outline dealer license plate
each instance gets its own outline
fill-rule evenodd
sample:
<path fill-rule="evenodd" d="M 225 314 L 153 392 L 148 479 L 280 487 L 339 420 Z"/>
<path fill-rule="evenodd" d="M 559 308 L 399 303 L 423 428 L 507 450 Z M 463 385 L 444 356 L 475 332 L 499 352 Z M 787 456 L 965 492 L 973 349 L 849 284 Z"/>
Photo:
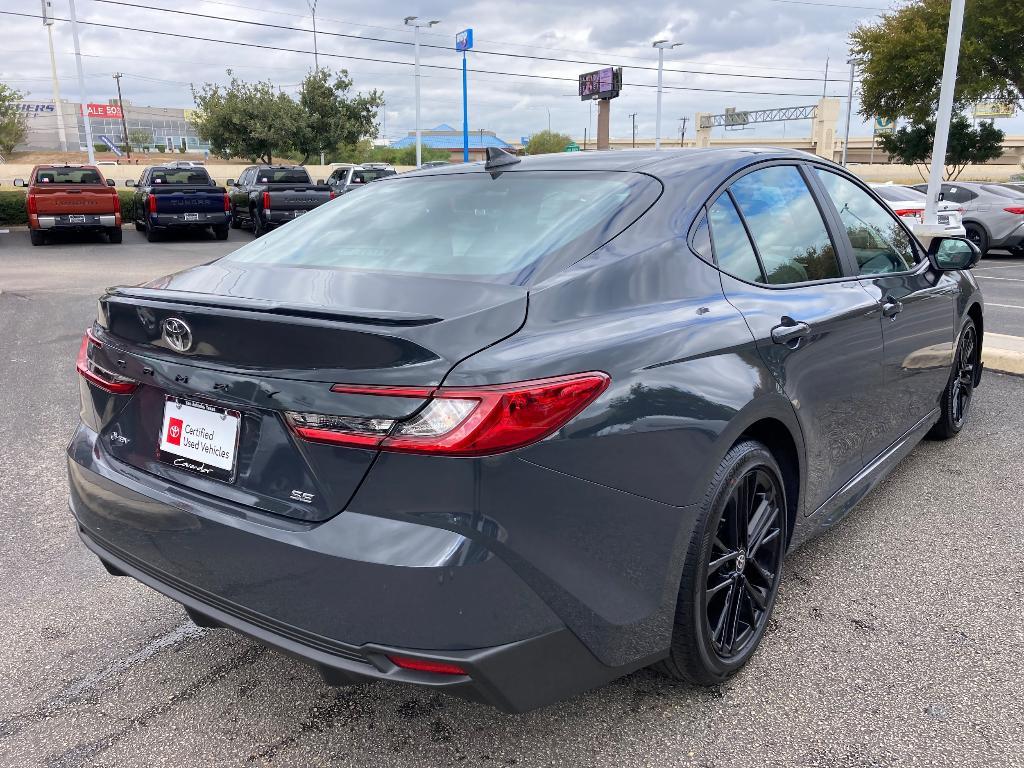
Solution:
<path fill-rule="evenodd" d="M 234 479 L 241 416 L 240 412 L 180 397 L 166 396 L 163 420 L 158 452 L 159 459 L 178 468 L 203 476 L 229 482 Z"/>
<path fill-rule="evenodd" d="M 184 221 L 199 221 L 199 213 L 184 213 Z"/>
<path fill-rule="evenodd" d="M 85 223 L 85 215 L 69 215 L 68 217 L 69 223 Z"/>

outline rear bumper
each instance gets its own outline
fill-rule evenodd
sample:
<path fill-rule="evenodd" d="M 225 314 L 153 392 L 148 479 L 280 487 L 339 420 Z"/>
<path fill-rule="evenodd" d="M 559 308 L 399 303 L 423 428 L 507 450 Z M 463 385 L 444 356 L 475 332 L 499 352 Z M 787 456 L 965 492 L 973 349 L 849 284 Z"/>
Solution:
<path fill-rule="evenodd" d="M 148 213 L 150 226 L 158 228 L 178 228 L 201 227 L 224 225 L 230 222 L 231 216 L 230 212 L 217 212 L 211 213 L 201 212 L 196 214 L 186 213 Z M 197 218 L 185 218 L 195 216 Z"/>
<path fill-rule="evenodd" d="M 302 209 L 290 210 L 271 210 L 262 212 L 265 223 L 271 226 L 276 226 L 284 224 L 309 212 L 310 211 Z"/>
<path fill-rule="evenodd" d="M 70 506 L 83 541 L 112 572 L 129 575 L 183 605 L 199 624 L 227 626 L 316 665 L 327 681 L 336 684 L 375 679 L 429 686 L 508 711 L 526 711 L 596 686 L 656 660 L 646 657 L 618 667 L 603 665 L 501 558 L 458 534 L 429 526 L 347 512 L 318 525 L 285 520 L 239 508 L 170 484 L 110 459 L 87 427 L 80 427 L 69 447 Z M 469 672 L 464 676 L 427 674 L 398 668 L 386 658 L 391 653 L 455 662 Z"/>
<path fill-rule="evenodd" d="M 109 214 L 59 215 L 39 215 L 36 219 L 38 225 L 31 228 L 50 231 L 63 230 L 74 230 L 108 228 L 119 226 L 115 213 Z"/>

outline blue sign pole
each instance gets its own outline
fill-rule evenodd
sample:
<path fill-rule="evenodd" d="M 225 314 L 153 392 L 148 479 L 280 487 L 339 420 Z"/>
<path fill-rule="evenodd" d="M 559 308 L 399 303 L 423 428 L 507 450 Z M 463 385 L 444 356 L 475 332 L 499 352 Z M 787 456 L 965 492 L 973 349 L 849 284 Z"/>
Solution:
<path fill-rule="evenodd" d="M 467 69 L 467 63 L 466 52 L 473 47 L 473 40 L 472 29 L 466 29 L 456 35 L 456 50 L 463 52 L 462 69 L 463 111 L 463 161 L 469 163 L 469 141 L 468 118 Z"/>

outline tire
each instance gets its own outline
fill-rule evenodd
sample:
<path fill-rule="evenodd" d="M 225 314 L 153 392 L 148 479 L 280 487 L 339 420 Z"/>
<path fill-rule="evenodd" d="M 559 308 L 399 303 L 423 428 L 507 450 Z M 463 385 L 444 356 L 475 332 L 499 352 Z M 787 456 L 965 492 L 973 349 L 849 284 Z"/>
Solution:
<path fill-rule="evenodd" d="M 121 244 L 123 240 L 123 233 L 121 227 L 116 227 L 107 229 L 107 236 L 109 244 Z"/>
<path fill-rule="evenodd" d="M 145 228 L 145 233 L 147 241 L 151 243 L 156 242 L 161 238 L 161 234 L 151 226 L 147 221 Z"/>
<path fill-rule="evenodd" d="M 250 209 L 250 219 L 252 223 L 252 231 L 255 238 L 262 237 L 267 231 L 266 227 L 262 220 L 261 216 L 253 209 Z"/>
<path fill-rule="evenodd" d="M 965 224 L 966 237 L 978 247 L 981 252 L 982 258 L 986 253 L 989 246 L 989 240 L 987 232 L 979 224 L 972 223 Z"/>
<path fill-rule="evenodd" d="M 674 678 L 702 685 L 717 685 L 742 668 L 759 646 L 768 624 L 778 591 L 786 540 L 786 500 L 782 474 L 770 451 L 760 442 L 744 439 L 725 455 L 707 490 L 685 558 L 669 656 L 659 664 L 659 670 Z"/>
<path fill-rule="evenodd" d="M 950 439 L 960 433 L 968 417 L 974 389 L 980 348 L 976 326 L 969 316 L 964 322 L 950 377 L 940 399 L 941 416 L 929 432 L 927 437 L 940 440 Z"/>
<path fill-rule="evenodd" d="M 136 231 L 145 231 L 145 227 L 144 223 L 137 219 L 136 218 L 133 222 Z"/>
<path fill-rule="evenodd" d="M 30 229 L 30 241 L 33 246 L 41 246 L 46 244 L 46 236 L 44 232 L 40 230 Z"/>
<path fill-rule="evenodd" d="M 217 240 L 227 240 L 229 235 L 229 228 L 228 224 L 220 224 L 212 227 L 213 234 Z"/>
<path fill-rule="evenodd" d="M 238 217 L 237 211 L 232 205 L 230 213 L 231 213 L 230 228 L 234 229 L 238 229 L 241 227 L 241 223 Z"/>

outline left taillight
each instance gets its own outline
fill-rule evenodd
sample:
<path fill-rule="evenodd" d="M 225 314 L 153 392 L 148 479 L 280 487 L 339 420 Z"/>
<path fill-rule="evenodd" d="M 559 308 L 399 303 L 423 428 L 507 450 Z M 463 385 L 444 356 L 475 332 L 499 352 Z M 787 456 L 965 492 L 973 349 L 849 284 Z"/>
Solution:
<path fill-rule="evenodd" d="M 1004 211 L 1008 212 L 1012 214 L 1020 215 L 1024 215 L 1024 206 L 1012 206 L 1004 208 Z"/>
<path fill-rule="evenodd" d="M 226 192 L 224 195 L 223 204 L 224 208 L 224 212 L 230 212 L 230 197 Z"/>
<path fill-rule="evenodd" d="M 607 388 L 611 380 L 603 371 L 482 387 L 444 387 L 436 389 L 334 385 L 331 390 L 338 393 L 404 397 L 429 398 L 426 404 L 410 418 L 403 420 L 378 419 L 293 412 L 286 412 L 286 419 L 297 435 L 309 441 L 398 452 L 454 456 L 476 456 L 500 453 L 523 447 L 549 436 L 581 412 Z"/>
<path fill-rule="evenodd" d="M 76 368 L 78 373 L 92 384 L 112 394 L 132 394 L 139 385 L 136 381 L 110 371 L 95 363 L 90 357 L 90 348 L 101 349 L 103 346 L 101 342 L 93 336 L 91 330 L 87 330 L 83 337 L 77 360 Z"/>

